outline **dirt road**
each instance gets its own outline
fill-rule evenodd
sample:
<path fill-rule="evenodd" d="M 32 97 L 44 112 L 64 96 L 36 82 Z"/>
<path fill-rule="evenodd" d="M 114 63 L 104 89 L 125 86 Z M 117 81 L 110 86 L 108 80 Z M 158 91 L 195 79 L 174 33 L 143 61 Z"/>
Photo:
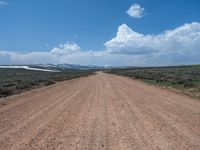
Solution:
<path fill-rule="evenodd" d="M 39 89 L 23 94 L 8 98 L 8 102 L 0 105 L 0 150 L 26 150 L 33 149 L 37 150 L 42 149 L 50 150 L 54 149 L 63 150 L 73 149 L 88 150 L 93 149 L 106 150 L 148 150 L 152 149 L 159 150 L 200 150 L 200 101 L 176 94 L 166 90 L 147 85 L 139 81 L 135 81 L 127 78 L 101 73 L 56 84 L 52 86 Z"/>

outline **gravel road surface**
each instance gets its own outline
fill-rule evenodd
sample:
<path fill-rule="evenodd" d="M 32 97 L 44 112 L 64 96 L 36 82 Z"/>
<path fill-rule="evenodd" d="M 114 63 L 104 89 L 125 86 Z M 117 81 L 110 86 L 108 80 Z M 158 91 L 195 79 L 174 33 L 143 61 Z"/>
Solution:
<path fill-rule="evenodd" d="M 89 76 L 62 82 L 51 86 L 38 89 L 18 95 L 7 98 L 1 99 L 0 108 L 0 150 L 75 150 L 143 150 L 200 150 L 200 101 L 184 96 L 172 92 L 167 90 L 145 84 L 141 82 L 123 77 L 107 74 L 102 72 Z"/>

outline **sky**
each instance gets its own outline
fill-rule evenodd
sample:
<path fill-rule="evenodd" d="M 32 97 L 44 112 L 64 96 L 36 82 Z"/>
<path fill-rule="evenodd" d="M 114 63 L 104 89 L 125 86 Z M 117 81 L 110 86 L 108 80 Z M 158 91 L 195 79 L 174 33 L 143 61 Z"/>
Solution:
<path fill-rule="evenodd" d="M 0 64 L 39 64 L 50 63 L 59 64 L 63 63 L 89 65 L 108 66 L 150 66 L 171 65 L 200 64 L 200 0 L 105 0 L 61 0 L 57 1 L 53 0 L 0 0 Z"/>

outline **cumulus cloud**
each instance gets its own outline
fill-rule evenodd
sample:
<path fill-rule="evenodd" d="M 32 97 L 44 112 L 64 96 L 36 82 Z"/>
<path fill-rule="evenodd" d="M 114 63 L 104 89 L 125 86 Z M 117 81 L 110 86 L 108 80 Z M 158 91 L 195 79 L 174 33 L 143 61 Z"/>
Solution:
<path fill-rule="evenodd" d="M 0 0 L 0 6 L 8 6 L 8 3 L 6 1 Z"/>
<path fill-rule="evenodd" d="M 3 64 L 34 64 L 53 63 L 57 64 L 64 63 L 78 64 L 89 65 L 91 64 L 100 65 L 100 61 L 102 57 L 103 57 L 109 53 L 105 50 L 99 51 L 94 51 L 90 50 L 86 51 L 81 50 L 80 46 L 79 45 L 75 43 L 71 44 L 68 42 L 69 43 L 61 44 L 58 46 L 53 48 L 52 50 L 45 52 L 40 51 L 36 51 L 28 53 L 23 53 L 8 51 L 1 51 L 0 49 L 0 65 Z"/>
<path fill-rule="evenodd" d="M 152 66 L 169 65 L 192 64 L 196 64 L 200 63 L 200 23 L 194 22 L 189 24 L 185 24 L 172 30 L 168 30 L 156 35 L 138 33 L 133 30 L 125 24 L 119 26 L 115 37 L 105 43 L 105 49 L 100 51 L 94 50 L 82 50 L 78 44 L 74 43 L 70 43 L 62 44 L 46 52 L 37 51 L 29 53 L 23 53 L 7 51 L 0 51 L 0 64 L 15 64 L 50 63 L 56 63 L 54 64 L 62 63 L 81 64 L 85 65 L 124 66 Z"/>
<path fill-rule="evenodd" d="M 158 55 L 167 55 L 172 54 L 170 55 L 181 54 L 179 55 L 187 54 L 185 55 L 196 53 L 198 54 L 200 50 L 200 23 L 194 22 L 193 23 L 184 25 L 176 28 L 172 30 L 169 30 L 157 35 L 145 35 L 134 31 L 129 27 L 125 24 L 119 26 L 118 31 L 116 37 L 105 43 L 106 49 L 111 53 L 125 54 L 132 55 L 145 55 L 149 54 Z"/>
<path fill-rule="evenodd" d="M 127 11 L 127 14 L 132 17 L 135 18 L 141 18 L 143 15 L 145 9 L 140 6 L 140 5 L 136 3 L 132 5 L 131 6 Z"/>
<path fill-rule="evenodd" d="M 79 47 L 80 46 L 74 43 L 75 44 L 70 44 L 69 42 L 66 44 L 61 44 L 57 47 L 53 48 L 51 51 L 51 53 L 59 55 L 68 54 L 74 53 L 79 51 L 82 49 Z"/>
<path fill-rule="evenodd" d="M 109 41 L 108 40 L 105 44 L 107 50 L 112 53 L 133 54 L 145 54 L 151 52 L 152 50 L 149 46 L 151 37 L 149 35 L 145 36 L 142 34 L 135 32 L 125 24 L 122 24 L 122 25 L 118 27 L 118 31 L 116 37 L 115 37 Z"/>

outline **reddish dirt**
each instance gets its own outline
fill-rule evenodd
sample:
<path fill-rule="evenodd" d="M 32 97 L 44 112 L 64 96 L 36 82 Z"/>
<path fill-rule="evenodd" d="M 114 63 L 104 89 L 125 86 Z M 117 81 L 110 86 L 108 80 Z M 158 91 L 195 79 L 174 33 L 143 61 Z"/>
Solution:
<path fill-rule="evenodd" d="M 0 150 L 36 150 L 40 149 L 49 150 L 56 149 L 60 150 L 67 149 L 83 149 L 88 150 L 92 149 L 123 150 L 191 150 L 200 150 L 200 101 L 162 89 L 147 85 L 141 82 L 118 76 L 102 73 L 97 74 L 56 84 L 52 86 L 39 89 L 19 95 L 10 97 L 5 99 L 1 99 L 0 112 Z"/>

